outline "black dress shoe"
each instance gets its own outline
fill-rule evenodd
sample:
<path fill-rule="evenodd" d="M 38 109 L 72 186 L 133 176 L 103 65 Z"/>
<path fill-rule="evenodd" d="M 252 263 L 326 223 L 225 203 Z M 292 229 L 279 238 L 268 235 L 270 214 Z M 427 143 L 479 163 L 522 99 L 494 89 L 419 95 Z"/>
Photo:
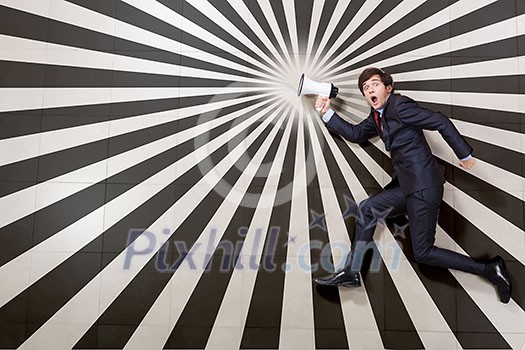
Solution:
<path fill-rule="evenodd" d="M 508 275 L 504 261 L 500 256 L 496 256 L 496 257 L 490 260 L 487 264 L 485 268 L 484 275 L 497 289 L 499 295 L 500 301 L 504 303 L 508 303 L 511 297 L 512 289 L 512 284 L 509 275 Z"/>
<path fill-rule="evenodd" d="M 323 277 L 317 277 L 313 280 L 318 284 L 328 286 L 338 286 L 342 285 L 346 287 L 357 287 L 361 286 L 360 276 L 358 272 L 345 272 L 345 270 L 339 270 L 330 275 Z"/>

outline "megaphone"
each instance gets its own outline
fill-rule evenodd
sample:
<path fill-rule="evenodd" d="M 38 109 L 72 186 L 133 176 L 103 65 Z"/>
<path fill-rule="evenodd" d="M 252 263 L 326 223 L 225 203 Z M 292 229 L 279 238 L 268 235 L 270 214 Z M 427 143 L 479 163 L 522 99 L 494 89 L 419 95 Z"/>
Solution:
<path fill-rule="evenodd" d="M 297 91 L 298 96 L 305 95 L 319 95 L 331 98 L 334 98 L 338 95 L 339 89 L 330 83 L 320 83 L 312 80 L 305 76 L 304 72 L 301 76 L 298 87 L 298 93 Z"/>

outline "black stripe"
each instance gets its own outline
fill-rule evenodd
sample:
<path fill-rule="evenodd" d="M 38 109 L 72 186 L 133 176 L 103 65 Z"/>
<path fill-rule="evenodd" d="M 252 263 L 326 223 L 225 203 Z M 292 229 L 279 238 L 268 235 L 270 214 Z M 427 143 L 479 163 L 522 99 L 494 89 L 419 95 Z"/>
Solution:
<path fill-rule="evenodd" d="M 106 201 L 113 199 L 129 189 L 170 165 L 175 161 L 194 151 L 194 141 L 191 139 L 132 167 L 49 206 L 18 220 L 7 226 L 0 228 L 0 245 L 13 248 L 2 252 L 0 264 L 5 263 L 56 233 L 91 212 L 104 203 L 100 203 L 95 200 L 99 194 L 98 187 L 106 184 L 113 189 L 106 194 Z M 159 136 L 161 131 L 151 128 L 154 130 L 139 131 L 130 135 L 125 135 L 119 138 L 114 138 L 110 152 L 117 154 L 139 146 L 143 143 L 147 143 Z M 210 140 L 230 129 L 231 121 L 210 131 Z M 27 239 L 27 235 L 19 235 L 20 228 L 24 228 L 24 232 L 32 231 L 33 219 L 38 228 L 31 239 Z M 14 191 L 20 185 L 7 183 L 1 187 L 7 191 Z M 195 116 L 186 122 L 190 127 L 196 124 L 199 118 Z M 164 127 L 167 133 L 178 131 L 169 129 L 175 127 L 177 123 L 172 123 Z M 253 111 L 237 119 L 237 121 L 242 121 L 254 115 Z M 230 108 L 222 111 L 217 117 L 225 115 L 231 112 Z M 125 186 L 112 186 L 112 184 L 130 184 Z M 79 208 L 75 203 L 83 203 Z M 57 167 L 62 163 L 58 162 Z M 67 163 L 67 159 L 62 161 Z M 52 216 L 53 220 L 49 220 Z"/>
<path fill-rule="evenodd" d="M 229 3 L 222 0 L 210 0 L 210 3 L 220 12 L 239 30 L 254 44 L 275 63 L 280 66 L 273 53 L 265 46 L 261 40 L 253 31 L 248 24 L 244 21 L 233 7 Z M 264 60 L 256 54 L 251 51 L 246 52 L 253 58 L 271 68 L 269 64 Z M 232 35 L 223 30 L 223 35 L 231 36 Z"/>
<path fill-rule="evenodd" d="M 0 60 L 0 87 L 9 87 L 13 88 L 28 87 L 45 87 L 46 65 L 30 63 L 12 62 L 10 61 Z"/>
<path fill-rule="evenodd" d="M 414 71 L 418 70 L 445 67 L 453 65 L 457 65 L 481 62 L 498 59 L 511 58 L 518 56 L 516 38 L 509 38 L 475 46 L 443 54 L 391 66 L 384 68 L 391 74 Z M 520 35 L 517 40 L 525 40 L 525 35 Z"/>
<path fill-rule="evenodd" d="M 456 280 L 452 274 L 447 270 L 422 265 L 412 262 L 412 266 L 427 290 L 450 328 L 453 332 L 463 349 L 512 349 L 509 345 L 478 306 Z"/>
<path fill-rule="evenodd" d="M 128 133 L 111 138 L 93 142 L 55 152 L 35 158 L 17 162 L 0 167 L 0 180 L 12 182 L 11 186 L 0 186 L 0 195 L 6 195 L 45 181 L 119 154 L 178 132 L 184 127 L 194 127 L 200 116 L 198 115 Z M 217 117 L 231 113 L 246 107 L 246 104 L 238 103 L 217 111 Z M 127 107 L 131 110 L 138 103 L 130 103 Z M 263 100 L 258 99 L 251 102 L 255 104 Z M 148 105 L 155 102 L 150 100 Z"/>
<path fill-rule="evenodd" d="M 335 60 L 337 56 L 344 52 L 351 44 L 362 36 L 382 18 L 384 17 L 384 14 L 391 12 L 396 6 L 400 4 L 402 0 L 393 0 L 389 1 L 382 1 L 369 15 L 364 21 L 360 23 L 357 27 L 345 41 L 341 44 L 330 58 L 328 62 Z M 391 36 L 392 34 L 389 32 Z"/>
<path fill-rule="evenodd" d="M 199 49 L 205 52 L 212 52 L 221 57 L 236 63 L 247 66 L 260 71 L 261 69 L 252 65 L 248 64 L 240 58 L 212 44 L 206 42 L 198 37 L 193 35 L 162 21 L 151 15 L 121 1 L 116 2 L 116 12 L 114 18 L 171 39 Z M 184 9 L 179 5 L 173 5 L 170 3 L 163 3 L 180 14 L 196 22 L 201 26 L 206 23 L 210 22 L 207 18 L 194 9 L 190 4 L 184 2 Z M 131 49 L 128 42 L 122 41 L 115 41 L 115 50 L 127 50 Z M 89 2 L 76 0 L 82 2 L 82 6 L 89 8 L 94 5 Z M 212 33 L 223 32 L 221 28 L 215 25 L 216 29 L 208 30 Z M 116 0 L 107 0 L 111 2 Z"/>
<path fill-rule="evenodd" d="M 5 181 L 9 181 L 18 186 L 5 186 L 0 189 L 2 197 L 9 194 L 48 180 L 55 177 L 97 162 L 107 158 L 108 154 L 108 147 L 109 143 L 107 139 L 98 141 L 56 152 L 39 157 L 13 163 L 0 167 L 0 178 Z"/>
<path fill-rule="evenodd" d="M 78 0 L 65 0 L 73 4 L 90 9 L 93 11 L 103 14 L 107 16 L 112 17 L 116 16 L 117 10 L 117 1 L 104 1 L 98 2 L 100 1 Z M 182 3 L 176 2 L 181 7 L 182 9 Z"/>
<path fill-rule="evenodd" d="M 43 132 L 96 123 L 111 120 L 172 110 L 198 105 L 240 98 L 239 93 L 224 93 L 226 94 L 203 95 L 188 97 L 160 99 L 89 105 L 51 108 L 0 113 L 0 125 L 4 124 L 9 126 L 2 130 L 4 138 L 12 137 L 35 133 L 41 131 Z M 243 92 L 242 97 L 257 96 L 260 92 Z"/>
<path fill-rule="evenodd" d="M 445 166 L 445 177 L 447 181 L 462 191 L 466 193 L 485 206 L 489 208 L 516 226 L 522 229 L 524 228 L 524 219 L 523 214 L 525 210 L 523 201 L 470 174 L 466 172 L 440 160 L 439 162 Z M 364 147 L 368 154 L 390 175 L 392 171 L 392 163 L 389 157 L 375 147 Z"/>
<path fill-rule="evenodd" d="M 291 203 L 287 202 L 278 206 L 274 206 L 269 223 L 269 228 L 265 242 L 265 247 L 259 268 L 249 308 L 241 342 L 241 349 L 256 349 L 260 348 L 275 349 L 279 348 L 280 327 L 285 274 L 282 268 L 286 260 L 287 249 L 285 245 L 288 240 L 288 234 Z M 293 181 L 297 138 L 297 120 L 294 124 L 286 152 L 283 169 L 278 187 L 288 199 L 292 197 L 291 188 L 285 187 Z M 268 253 L 274 249 L 270 247 L 275 247 L 273 255 Z M 273 292 L 268 293 L 269 289 Z"/>
<path fill-rule="evenodd" d="M 130 57 L 198 68 L 203 68 L 228 74 L 240 75 L 247 74 L 236 70 L 216 65 L 197 59 L 162 50 L 149 46 L 115 37 L 65 23 L 1 6 L 0 15 L 0 33 L 8 35 L 68 46 L 109 53 L 122 55 Z M 247 63 L 230 54 L 226 54 L 229 60 L 237 61 L 244 66 L 249 66 Z M 206 52 L 213 52 L 220 56 L 221 50 L 217 48 L 207 48 Z M 189 45 L 199 42 L 199 38 L 191 38 Z M 31 26 L 21 26 L 16 23 L 31 23 Z M 257 66 L 252 69 L 261 70 Z M 33 29 L 28 32 L 28 28 Z"/>
<path fill-rule="evenodd" d="M 331 34 L 326 44 L 326 48 L 330 48 L 334 46 L 335 43 L 347 28 L 349 24 L 359 10 L 364 4 L 366 0 L 355 0 L 350 2 L 350 3 L 343 13 L 341 18 L 337 25 Z"/>
<path fill-rule="evenodd" d="M 395 82 L 396 89 L 405 90 L 430 91 L 474 92 L 481 93 L 519 94 L 519 80 L 525 78 L 525 75 L 515 75 L 511 76 L 502 76 L 480 77 L 449 79 Z"/>
<path fill-rule="evenodd" d="M 273 45 L 272 51 L 279 53 L 282 58 L 283 53 L 280 49 L 279 44 L 275 36 L 275 34 L 272 30 L 267 20 L 265 15 L 259 5 L 258 2 L 250 0 L 243 0 L 245 4 L 250 11 Z"/>
<path fill-rule="evenodd" d="M 13 317 L 10 313 L 13 306 L 28 300 L 27 314 L 28 318 L 27 322 L 35 326 L 27 331 L 25 336 L 29 337 L 46 321 L 66 303 L 106 266 L 124 249 L 133 242 L 129 235 L 130 231 L 148 227 L 155 221 L 190 187 L 185 184 L 193 184 L 204 175 L 197 164 L 193 168 L 134 210 L 79 251 L 14 298 L 0 309 L 0 319 L 4 319 L 9 323 Z M 224 145 L 210 156 L 222 155 L 223 158 L 228 152 L 228 145 Z M 244 140 L 243 135 L 238 135 L 231 140 L 230 145 L 238 144 Z M 104 199 L 104 191 L 96 198 L 99 200 Z M 108 184 L 107 188 L 108 194 L 113 189 Z M 121 185 L 116 186 L 125 187 Z"/>
<path fill-rule="evenodd" d="M 364 44 L 345 57 L 345 61 L 355 58 L 392 37 L 428 18 L 429 14 L 434 14 L 451 5 L 447 2 L 441 1 L 427 1 L 422 4 L 387 28 L 383 31 L 372 38 Z M 455 2 L 459 0 L 449 1 L 451 2 Z"/>
<path fill-rule="evenodd" d="M 313 301 L 315 332 L 316 349 L 348 349 L 347 335 L 341 307 L 341 302 L 338 288 L 329 288 L 313 285 Z M 326 249 L 330 243 L 329 237 L 327 231 L 319 226 L 310 224 L 310 242 L 316 244 L 320 243 L 323 249 L 310 249 L 310 256 L 312 267 L 312 274 L 316 276 L 320 276 L 334 272 L 325 264 L 328 259 L 333 266 L 333 258 L 330 251 Z M 315 222 L 316 218 L 312 216 L 312 211 L 318 214 L 314 215 L 331 215 L 328 213 L 324 212 L 317 174 L 308 185 L 307 191 L 309 216 L 310 223 Z M 311 149 L 310 133 L 315 133 L 316 131 L 305 128 L 305 144 L 306 149 Z M 315 165 L 308 162 L 306 162 L 306 174 L 316 173 Z M 314 267 L 318 267 L 317 271 Z"/>
<path fill-rule="evenodd" d="M 525 175 L 522 165 L 525 164 L 525 155 L 522 153 L 504 148 L 485 142 L 467 137 L 464 137 L 467 142 L 474 148 L 476 158 L 481 159 L 487 162 L 521 177 Z"/>
<path fill-rule="evenodd" d="M 525 268 L 521 262 L 516 259 L 468 220 L 443 201 L 440 209 L 446 213 L 440 217 L 439 225 L 454 239 L 454 241 L 466 251 L 466 253 L 476 259 L 485 260 L 497 255 L 501 256 L 506 262 L 507 268 L 515 287 L 518 283 L 518 288 L 513 288 L 512 299 L 525 311 L 525 291 L 519 287 L 519 283 L 525 278 Z M 492 292 L 493 288 L 487 282 L 487 290 Z M 494 298 L 498 297 L 494 289 Z M 476 329 L 471 330 L 477 332 Z"/>
<path fill-rule="evenodd" d="M 175 242 L 183 242 L 188 249 L 193 245 L 213 215 L 225 199 L 214 190 L 211 190 L 209 194 L 202 200 L 198 206 L 173 233 L 173 228 L 166 228 L 171 236 L 165 244 L 163 252 L 157 252 L 126 288 L 91 327 L 75 347 L 80 348 L 122 348 L 151 307 L 162 290 L 178 267 L 175 263 L 182 258 L 181 253 L 176 247 Z M 119 329 L 118 333 L 111 337 L 100 339 L 98 343 L 93 342 L 93 334 L 109 328 Z M 188 190 L 191 185 L 174 185 L 176 202 Z M 200 178 L 198 167 L 195 167 L 191 174 L 193 181 Z M 270 124 L 256 140 L 263 140 L 270 130 Z M 233 166 L 229 173 L 234 173 L 238 179 L 240 172 Z M 125 326 L 121 326 L 123 316 L 126 320 Z M 127 310 L 126 315 L 122 316 L 122 310 Z M 224 151 L 224 146 L 221 154 L 226 155 Z M 137 299 L 142 302 L 137 305 Z M 253 145 L 249 148 L 258 147 Z M 238 138 L 237 143 L 242 139 Z"/>
<path fill-rule="evenodd" d="M 164 348 L 178 349 L 197 348 L 205 348 L 224 295 L 233 272 L 237 255 L 243 243 L 248 224 L 252 219 L 256 208 L 244 208 L 240 205 L 237 209 L 232 219 L 228 225 L 217 249 L 213 252 L 214 256 L 208 265 L 178 321 Z M 263 164 L 267 164 L 273 161 L 282 135 L 282 130 L 273 141 L 270 149 L 266 155 Z M 255 177 L 248 188 L 246 197 L 255 194 L 258 202 L 262 189 Z M 248 153 L 255 153 L 267 136 L 263 135 L 249 148 Z M 262 176 L 265 181 L 269 169 Z M 246 260 L 245 268 L 249 268 Z M 195 337 L 195 331 L 199 336 Z"/>
<path fill-rule="evenodd" d="M 311 20 L 313 9 L 313 0 L 305 0 L 298 2 L 294 2 L 296 19 L 296 23 L 299 53 L 304 54 L 306 53 L 307 45 L 308 43 Z"/>
<path fill-rule="evenodd" d="M 449 168 L 445 175 L 446 180 L 485 206 L 489 208 L 508 221 L 523 230 L 525 228 L 524 223 L 524 218 L 523 214 L 525 211 L 524 202 L 521 200 L 470 174 L 446 163 L 446 167 Z"/>
<path fill-rule="evenodd" d="M 382 58 L 394 57 L 418 48 L 483 27 L 487 25 L 493 24 L 513 17 L 515 13 L 514 8 L 515 5 L 511 2 L 499 1 L 491 4 L 471 13 L 457 19 L 449 23 L 444 24 L 394 47 L 380 53 Z M 389 30 L 357 50 L 344 59 L 350 59 L 357 56 L 363 52 L 391 37 L 398 33 L 397 29 L 391 30 Z M 493 57 L 503 55 L 507 57 L 515 56 L 516 46 L 515 42 L 511 46 L 511 51 L 500 51 L 500 52 L 483 49 L 474 61 L 478 61 L 480 57 Z M 374 56 L 357 63 L 343 71 L 349 71 L 361 67 L 371 65 L 378 59 Z M 406 17 L 416 18 L 420 21 L 428 16 L 429 10 L 426 6 Z M 461 55 L 459 51 L 451 54 L 447 53 L 445 57 L 455 56 L 464 57 L 475 57 L 470 55 L 465 55 L 465 50 L 459 50 L 463 53 Z M 422 69 L 414 66 L 414 62 L 410 62 L 408 70 Z M 403 19 L 396 23 L 396 28 L 401 22 L 404 30 L 409 27 L 404 26 L 405 19 Z M 389 73 L 395 73 L 396 69 L 393 67 L 388 67 Z M 437 66 L 450 64 L 442 62 Z M 440 10 L 439 7 L 434 10 Z"/>
<path fill-rule="evenodd" d="M 393 74 L 399 71 L 408 71 L 446 66 L 450 65 L 449 57 L 458 57 L 456 64 L 475 62 L 498 58 L 515 57 L 517 54 L 516 38 L 511 38 L 490 43 L 478 45 L 473 47 L 418 60 L 390 67 L 381 67 Z M 395 57 L 427 45 L 444 40 L 456 35 L 462 34 L 464 32 L 451 33 L 451 27 L 454 27 L 457 32 L 463 30 L 468 31 L 470 24 L 479 20 L 484 21 L 478 10 L 473 13 L 462 17 L 452 22 L 447 23 L 384 51 L 378 54 L 383 58 Z M 494 12 L 493 6 L 501 6 L 507 8 L 500 13 L 496 12 L 489 15 L 483 15 L 494 22 L 502 21 L 508 19 L 508 7 L 509 2 L 504 2 L 498 1 L 480 10 L 488 11 L 485 9 L 490 6 Z M 349 66 L 332 74 L 336 75 L 366 66 L 373 65 L 377 60 L 377 54 Z"/>
<path fill-rule="evenodd" d="M 515 132 L 522 132 L 520 125 L 523 118 L 522 114 L 515 112 L 504 111 L 460 106 L 454 106 L 443 104 L 424 102 L 417 102 L 422 107 L 441 112 L 450 117 L 459 120 L 471 123 L 495 128 Z"/>
<path fill-rule="evenodd" d="M 50 20 L 47 18 L 27 13 L 5 6 L 0 6 L 0 33 L 5 35 L 25 38 L 43 42 L 47 41 Z M 20 25 L 22 23 L 25 25 Z"/>
<path fill-rule="evenodd" d="M 244 66 L 263 72 L 272 72 L 268 68 L 268 64 L 260 59 L 260 57 L 248 48 L 230 33 L 218 25 L 192 6 L 192 5 L 186 2 L 184 4 L 184 17 L 187 18 L 209 32 L 214 34 L 231 45 L 258 61 L 265 64 L 263 68 L 244 61 L 240 61 L 240 57 L 233 60 Z M 193 41 L 195 37 L 189 33 L 183 32 L 182 40 L 190 46 L 194 46 Z M 218 49 L 208 49 L 207 52 L 214 52 Z M 168 1 L 163 0 L 164 4 L 168 7 Z M 222 6 L 226 5 L 224 2 Z"/>
<path fill-rule="evenodd" d="M 477 10 L 450 22 L 450 30 L 451 36 L 456 36 L 482 28 L 515 17 L 517 13 L 516 8 L 516 3 L 512 1 L 496 1 Z"/>
<path fill-rule="evenodd" d="M 314 39 L 312 48 L 312 52 L 315 53 L 319 50 L 319 46 L 329 24 L 332 19 L 337 2 L 333 1 L 324 2 L 324 3 L 322 12 L 316 32 L 315 38 Z"/>
<path fill-rule="evenodd" d="M 463 288 L 456 280 L 452 273 L 447 270 L 421 265 L 414 262 L 410 238 L 410 229 L 405 229 L 405 235 L 399 235 L 395 236 L 419 278 L 422 282 L 449 326 L 461 344 L 463 348 L 510 348 L 506 342 Z M 458 226 L 454 221 L 454 210 L 443 202 L 440 214 L 439 223 L 445 230 L 450 229 L 452 233 L 451 237 L 455 239 L 455 230 Z M 391 166 L 386 166 L 390 161 L 388 157 L 375 147 L 366 147 L 365 149 L 386 171 L 390 171 Z M 483 338 L 477 338 L 472 335 L 480 333 L 486 333 Z M 395 229 L 395 226 L 388 225 L 391 230 Z M 485 245 L 484 254 L 488 251 Z M 475 324 L 470 320 L 476 319 Z M 389 224 L 395 224 L 391 220 Z M 463 315 L 468 314 L 466 319 Z"/>
<path fill-rule="evenodd" d="M 446 167 L 445 176 L 446 180 L 484 205 L 490 208 L 510 222 L 523 230 L 523 214 L 525 210 L 525 204 L 520 200 L 465 172 L 440 161 Z M 439 224 L 444 225 L 447 232 L 468 254 L 475 259 L 485 260 L 496 255 L 504 257 L 513 268 L 512 273 L 521 276 L 525 273 L 524 266 L 481 231 L 476 228 L 454 210 L 453 215 L 441 216 Z M 376 147 L 366 147 L 365 149 L 383 168 L 386 172 L 391 173 L 391 160 Z M 525 310 L 524 299 L 522 293 L 514 293 L 519 295 L 515 301 Z M 402 244 L 406 254 L 411 254 L 409 241 L 405 240 Z M 443 201 L 441 206 L 447 209 L 448 205 Z"/>
<path fill-rule="evenodd" d="M 26 111 L 20 111 L 0 112 L 0 139 L 4 139 L 14 137 L 41 132 L 42 122 L 42 110 L 28 110 Z"/>
<path fill-rule="evenodd" d="M 293 53 L 293 47 L 291 43 L 291 39 L 286 17 L 283 5 L 281 1 L 275 0 L 270 0 L 271 7 L 277 22 L 286 47 L 288 53 Z"/>
<path fill-rule="evenodd" d="M 152 87 L 227 87 L 234 81 L 216 79 L 181 76 L 173 76 L 160 74 L 142 73 L 111 70 L 50 65 L 18 62 L 0 61 L 0 74 L 7 72 L 0 81 L 0 87 L 101 87 L 139 87 L 143 88 Z M 237 80 L 236 87 L 256 87 L 261 85 Z M 241 77 L 247 75 L 242 72 Z"/>
<path fill-rule="evenodd" d="M 378 328 L 385 348 L 399 349 L 416 348 L 422 348 L 423 345 L 408 313 L 382 259 L 377 270 L 362 274 Z M 338 135 L 333 139 L 358 178 L 363 187 L 370 196 L 382 189 L 369 172 Z M 336 184 L 341 184 L 351 198 L 351 194 L 336 161 L 330 152 L 323 152 L 330 172 L 330 176 Z M 355 219 L 351 217 L 345 221 L 352 239 L 355 231 Z M 340 208 L 343 213 L 348 209 L 346 203 L 339 197 Z M 365 149 L 373 148 L 370 143 Z"/>

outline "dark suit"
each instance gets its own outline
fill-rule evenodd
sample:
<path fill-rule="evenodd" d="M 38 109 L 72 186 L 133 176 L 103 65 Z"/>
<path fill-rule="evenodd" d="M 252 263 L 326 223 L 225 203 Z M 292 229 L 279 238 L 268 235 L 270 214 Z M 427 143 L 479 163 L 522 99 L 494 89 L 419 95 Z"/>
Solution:
<path fill-rule="evenodd" d="M 332 131 L 355 143 L 362 143 L 378 134 L 384 142 L 386 149 L 390 152 L 393 165 L 392 181 L 379 193 L 360 203 L 356 225 L 356 231 L 351 254 L 346 264 L 350 264 L 353 255 L 352 268 L 359 271 L 362 256 L 372 238 L 377 220 L 407 213 L 410 225 L 412 246 L 416 261 L 426 264 L 465 271 L 477 274 L 483 274 L 484 265 L 475 261 L 469 257 L 447 250 L 441 249 L 434 246 L 436 228 L 439 209 L 443 194 L 444 170 L 437 162 L 430 149 L 422 130 L 437 130 L 453 150 L 458 158 L 462 159 L 471 154 L 472 149 L 464 140 L 450 120 L 443 114 L 419 107 L 411 98 L 397 94 L 391 94 L 384 107 L 382 121 L 382 133 L 374 120 L 373 110 L 365 120 L 355 126 L 334 114 L 326 125 Z"/>

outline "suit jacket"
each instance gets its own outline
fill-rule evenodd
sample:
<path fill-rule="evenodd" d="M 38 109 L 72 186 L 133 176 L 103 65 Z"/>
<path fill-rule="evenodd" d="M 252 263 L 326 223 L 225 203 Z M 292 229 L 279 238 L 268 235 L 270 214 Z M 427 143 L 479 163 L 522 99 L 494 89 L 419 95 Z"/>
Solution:
<path fill-rule="evenodd" d="M 406 195 L 427 188 L 444 185 L 444 167 L 439 165 L 432 153 L 423 133 L 423 130 L 437 130 L 452 149 L 459 159 L 463 159 L 472 153 L 472 148 L 466 142 L 449 119 L 441 113 L 419 107 L 415 101 L 408 97 L 398 94 L 391 94 L 385 106 L 382 118 L 383 131 L 381 134 L 373 119 L 373 109 L 367 118 L 360 123 L 356 125 L 347 122 L 335 113 L 326 125 L 332 131 L 352 142 L 361 143 L 378 134 L 384 142 L 386 149 L 390 151 L 393 164 L 392 182 L 388 186 L 401 186 L 402 192 Z"/>

